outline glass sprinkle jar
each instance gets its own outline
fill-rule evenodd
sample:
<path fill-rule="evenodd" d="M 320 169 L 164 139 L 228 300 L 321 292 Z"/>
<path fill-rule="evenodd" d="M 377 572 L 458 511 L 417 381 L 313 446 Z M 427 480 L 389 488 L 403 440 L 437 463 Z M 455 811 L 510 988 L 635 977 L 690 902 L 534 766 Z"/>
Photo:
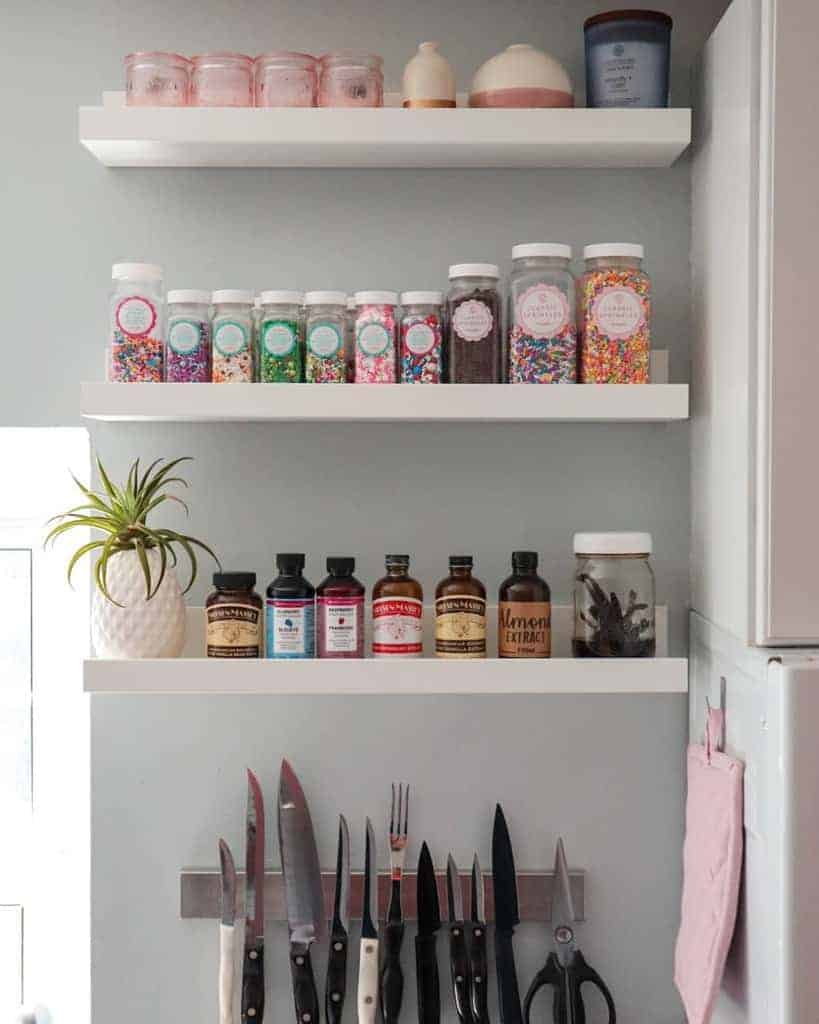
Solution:
<path fill-rule="evenodd" d="M 316 59 L 308 54 L 286 51 L 278 51 L 258 56 L 254 63 L 254 86 L 255 106 L 260 107 L 315 107 L 317 102 L 317 78 Z"/>
<path fill-rule="evenodd" d="M 256 363 L 254 349 L 253 308 L 253 292 L 237 289 L 214 290 L 213 297 L 212 343 L 212 378 L 215 383 L 253 382 L 256 378 Z"/>
<path fill-rule="evenodd" d="M 184 56 L 170 52 L 153 51 L 131 53 L 124 58 L 126 78 L 126 104 L 137 106 L 185 106 L 189 104 L 191 62 Z"/>
<path fill-rule="evenodd" d="M 165 355 L 165 381 L 170 382 L 200 383 L 211 381 L 211 357 L 210 292 L 197 290 L 180 289 L 169 291 L 167 297 L 168 316 Z"/>
<path fill-rule="evenodd" d="M 400 367 L 402 383 L 441 383 L 443 379 L 442 322 L 442 293 L 438 291 L 409 291 L 401 294 L 400 347 Z"/>
<path fill-rule="evenodd" d="M 222 107 L 241 107 L 253 105 L 253 60 L 248 56 L 232 52 L 220 51 L 196 56 L 192 58 L 191 92 L 191 104 L 195 106 Z"/>
<path fill-rule="evenodd" d="M 652 550 L 652 534 L 632 532 L 603 532 L 599 533 L 577 533 L 574 537 L 575 566 L 574 605 L 575 610 L 573 648 L 575 657 L 654 657 L 656 650 L 655 614 L 655 580 L 650 561 Z"/>
<path fill-rule="evenodd" d="M 255 592 L 256 574 L 252 572 L 220 572 L 213 575 L 215 591 L 207 597 L 205 607 L 207 656 L 215 658 L 261 658 L 263 651 L 263 613 L 264 605 L 261 597 Z"/>
<path fill-rule="evenodd" d="M 319 86 L 318 105 L 324 107 L 383 107 L 383 61 L 380 56 L 343 51 L 324 54 L 319 60 Z"/>
<path fill-rule="evenodd" d="M 499 270 L 495 264 L 471 263 L 454 265 L 449 268 L 450 288 L 447 298 L 447 347 L 448 375 L 450 383 L 494 383 L 500 380 L 500 336 L 501 306 L 498 286 Z"/>
<path fill-rule="evenodd" d="M 306 319 L 306 337 L 305 380 L 310 383 L 346 383 L 348 379 L 348 368 L 349 356 L 345 346 L 347 321 L 347 295 L 342 291 L 312 291 L 305 294 Z"/>
<path fill-rule="evenodd" d="M 303 292 L 286 290 L 263 291 L 260 296 L 259 337 L 259 379 L 264 383 L 297 383 L 303 381 L 304 361 L 304 319 L 302 310 L 304 299 Z"/>
<path fill-rule="evenodd" d="M 397 379 L 396 322 L 395 314 L 398 298 L 397 293 L 392 291 L 363 291 L 355 293 L 356 310 L 355 331 L 355 383 L 395 383 Z"/>
<path fill-rule="evenodd" d="M 580 331 L 579 362 L 580 381 L 584 383 L 649 383 L 651 300 L 651 280 L 642 268 L 643 245 L 627 243 L 606 243 L 585 246 L 584 250 L 585 270 L 579 282 L 578 326 Z"/>
<path fill-rule="evenodd" d="M 163 340 L 164 298 L 162 269 L 159 265 L 137 262 L 115 263 L 112 268 L 112 286 L 109 305 L 110 321 L 110 337 L 108 359 L 108 379 L 112 382 L 145 382 L 158 383 L 163 380 L 163 366 L 164 348 Z"/>
<path fill-rule="evenodd" d="M 557 243 L 527 243 L 513 246 L 513 264 L 509 280 L 508 309 L 507 379 L 511 383 L 572 383 L 576 382 L 577 342 L 575 320 L 575 290 L 574 279 L 569 267 L 572 251 L 570 246 Z"/>

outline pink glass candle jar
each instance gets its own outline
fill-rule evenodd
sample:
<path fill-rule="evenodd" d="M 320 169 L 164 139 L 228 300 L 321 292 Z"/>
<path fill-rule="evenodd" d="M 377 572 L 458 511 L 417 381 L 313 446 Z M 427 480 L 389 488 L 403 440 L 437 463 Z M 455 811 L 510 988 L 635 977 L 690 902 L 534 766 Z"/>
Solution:
<path fill-rule="evenodd" d="M 260 107 L 315 107 L 317 100 L 317 81 L 316 58 L 306 54 L 284 51 L 279 51 L 258 56 L 254 63 L 255 95 L 255 106 Z"/>
<path fill-rule="evenodd" d="M 318 105 L 325 107 L 383 107 L 383 60 L 380 56 L 343 52 L 327 53 L 319 59 L 319 94 Z"/>
<path fill-rule="evenodd" d="M 192 57 L 191 102 L 193 106 L 226 107 L 241 107 L 253 105 L 253 60 L 249 57 L 238 53 L 226 52 L 216 52 Z"/>
<path fill-rule="evenodd" d="M 140 106 L 185 106 L 189 103 L 190 61 L 179 54 L 168 52 L 135 52 L 125 57 L 126 83 L 126 104 Z"/>

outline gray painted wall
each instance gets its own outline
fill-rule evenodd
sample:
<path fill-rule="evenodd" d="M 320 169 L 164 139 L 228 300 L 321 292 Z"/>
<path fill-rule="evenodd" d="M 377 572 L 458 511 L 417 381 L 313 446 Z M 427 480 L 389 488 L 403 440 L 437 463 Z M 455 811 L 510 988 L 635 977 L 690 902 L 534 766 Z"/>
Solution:
<path fill-rule="evenodd" d="M 655 343 L 671 350 L 672 380 L 688 379 L 690 187 L 687 163 L 659 172 L 535 172 L 107 171 L 76 143 L 76 107 L 121 84 L 120 56 L 135 48 L 295 48 L 362 47 L 384 53 L 392 87 L 419 39 L 439 38 L 465 89 L 476 64 L 509 43 L 528 39 L 566 59 L 581 92 L 582 18 L 601 7 L 591 2 L 326 3 L 194 2 L 127 4 L 122 0 L 79 0 L 4 12 L 0 82 L 9 102 L 0 207 L 5 238 L 0 267 L 7 290 L 6 371 L 0 378 L 0 424 L 44 426 L 78 422 L 78 381 L 102 377 L 109 266 L 117 258 L 140 256 L 162 262 L 171 287 L 441 287 L 449 261 L 473 257 L 506 261 L 513 242 L 534 239 L 644 241 L 656 296 Z M 344 809 L 353 824 L 356 856 L 365 812 L 383 825 L 389 778 L 406 777 L 415 785 L 412 837 L 429 839 L 440 863 L 449 847 L 465 862 L 475 846 L 487 863 L 492 804 L 499 797 L 507 805 L 522 867 L 549 867 L 556 833 L 565 833 L 572 861 L 590 870 L 585 947 L 616 990 L 622 1022 L 681 1020 L 670 976 L 680 868 L 684 702 L 681 698 L 549 698 L 289 700 L 93 698 L 92 839 L 94 1020 L 214 1019 L 216 925 L 177 921 L 177 868 L 213 863 L 219 833 L 239 850 L 245 764 L 261 771 L 272 810 L 275 766 L 285 752 L 295 761 L 313 802 L 323 863 L 331 864 L 335 814 Z M 688 428 L 684 426 L 388 427 L 378 426 L 93 427 L 92 440 L 117 473 L 135 456 L 193 454 L 191 530 L 214 543 L 227 566 L 255 568 L 266 582 L 277 548 L 310 551 L 309 574 L 318 581 L 327 551 L 357 553 L 361 577 L 371 585 L 389 548 L 408 549 L 428 590 L 442 574 L 451 548 L 475 551 L 479 574 L 493 591 L 515 546 L 537 547 L 557 601 L 568 599 L 574 529 L 636 527 L 654 532 L 659 599 L 671 606 L 671 651 L 684 651 L 689 549 Z M 690 62 L 726 4 L 722 0 L 665 3 L 675 18 L 674 99 L 685 103 Z M 290 1015 L 285 960 L 272 954 L 271 1020 Z M 521 976 L 527 980 L 544 955 L 545 931 L 528 927 L 521 938 Z M 198 603 L 208 588 L 204 579 L 192 595 Z"/>

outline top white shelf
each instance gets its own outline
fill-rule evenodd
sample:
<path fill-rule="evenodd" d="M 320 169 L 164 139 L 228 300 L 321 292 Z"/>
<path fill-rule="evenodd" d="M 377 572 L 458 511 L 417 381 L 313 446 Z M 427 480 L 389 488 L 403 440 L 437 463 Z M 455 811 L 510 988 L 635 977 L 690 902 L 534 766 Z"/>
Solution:
<path fill-rule="evenodd" d="M 669 167 L 688 146 L 691 139 L 691 109 L 492 109 L 410 110 L 389 106 L 377 109 L 323 108 L 176 108 L 126 107 L 123 93 L 105 93 L 102 106 L 79 108 L 79 140 L 104 165 L 114 167 L 261 167 L 526 168 L 539 167 L 586 168 Z"/>

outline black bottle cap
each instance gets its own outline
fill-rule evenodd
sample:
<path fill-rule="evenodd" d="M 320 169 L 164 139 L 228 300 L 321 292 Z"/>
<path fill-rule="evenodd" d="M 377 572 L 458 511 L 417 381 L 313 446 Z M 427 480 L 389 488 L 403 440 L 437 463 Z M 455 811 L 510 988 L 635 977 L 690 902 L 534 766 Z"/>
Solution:
<path fill-rule="evenodd" d="M 328 573 L 335 575 L 351 575 L 355 569 L 355 558 L 347 556 L 332 556 L 327 558 L 326 565 Z"/>
<path fill-rule="evenodd" d="M 513 551 L 511 561 L 514 569 L 526 572 L 535 572 L 538 567 L 538 553 L 534 551 Z"/>
<path fill-rule="evenodd" d="M 255 586 L 257 579 L 256 574 L 252 572 L 218 572 L 213 574 L 213 585 L 219 589 L 230 590 L 249 589 Z"/>
<path fill-rule="evenodd" d="M 410 562 L 410 556 L 405 554 L 387 554 L 385 557 L 385 562 L 387 567 L 394 566 L 399 566 L 408 567 Z"/>
<path fill-rule="evenodd" d="M 277 569 L 281 572 L 288 572 L 292 573 L 302 571 L 305 566 L 305 555 L 302 553 L 278 553 L 276 556 L 276 563 Z"/>
<path fill-rule="evenodd" d="M 467 555 L 451 555 L 449 558 L 449 562 L 450 568 L 461 567 L 466 567 L 471 568 L 473 565 L 473 556 Z"/>

